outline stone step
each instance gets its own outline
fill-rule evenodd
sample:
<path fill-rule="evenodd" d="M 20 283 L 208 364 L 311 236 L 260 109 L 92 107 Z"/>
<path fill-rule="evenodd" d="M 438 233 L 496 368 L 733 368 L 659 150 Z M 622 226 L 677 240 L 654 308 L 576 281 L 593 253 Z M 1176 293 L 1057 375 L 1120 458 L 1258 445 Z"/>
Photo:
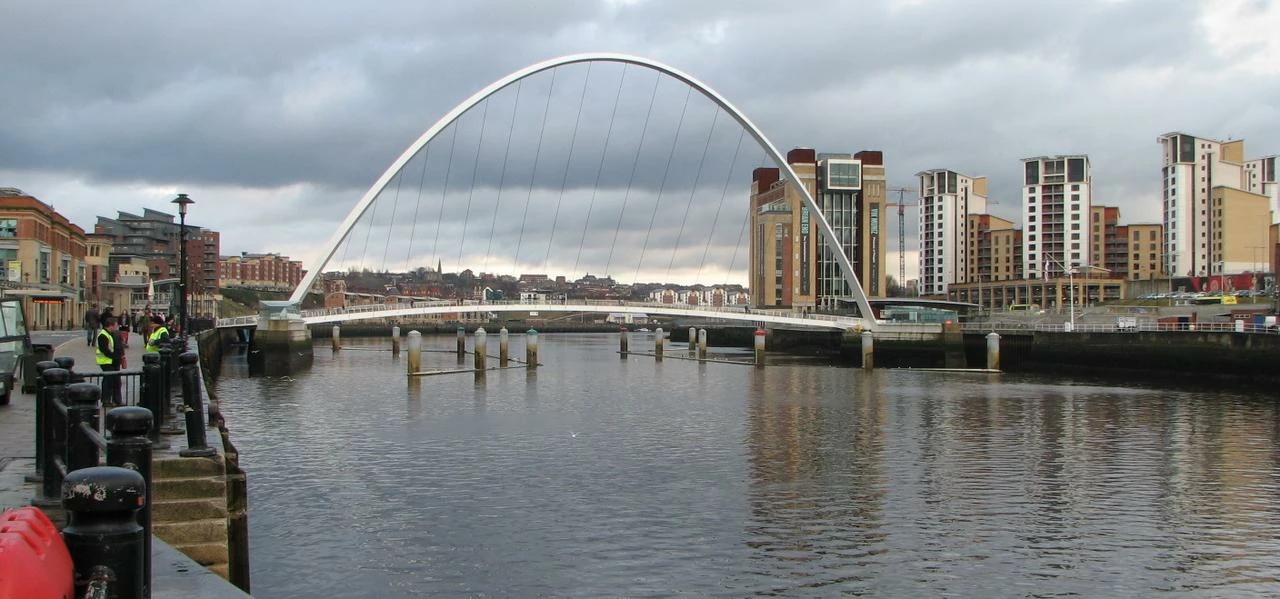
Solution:
<path fill-rule="evenodd" d="M 224 501 L 220 499 L 186 499 L 182 500 L 169 500 L 152 503 L 152 523 L 168 523 L 220 519 L 225 524 L 227 516 L 227 512 Z"/>
<path fill-rule="evenodd" d="M 153 479 L 208 477 L 219 476 L 225 474 L 225 468 L 220 454 L 214 458 L 188 457 L 153 457 L 152 463 Z"/>
<path fill-rule="evenodd" d="M 220 543 L 185 544 L 174 545 L 174 548 L 186 555 L 191 559 L 203 566 L 224 565 L 229 561 L 228 549 L 226 543 Z"/>
<path fill-rule="evenodd" d="M 152 486 L 153 502 L 157 503 L 170 500 L 221 498 L 225 500 L 226 494 L 226 483 L 224 479 L 211 477 L 199 477 L 197 478 L 170 478 L 153 480 Z"/>
<path fill-rule="evenodd" d="M 171 545 L 177 546 L 186 544 L 225 543 L 227 536 L 227 522 L 225 518 L 180 522 L 152 522 L 153 534 Z"/>

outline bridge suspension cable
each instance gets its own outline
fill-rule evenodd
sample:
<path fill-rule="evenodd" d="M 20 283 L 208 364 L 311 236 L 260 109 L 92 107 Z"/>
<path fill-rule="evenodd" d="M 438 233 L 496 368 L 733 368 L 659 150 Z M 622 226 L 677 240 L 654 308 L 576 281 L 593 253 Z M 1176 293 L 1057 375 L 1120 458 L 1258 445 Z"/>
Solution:
<path fill-rule="evenodd" d="M 353 207 L 291 298 L 298 303 L 343 245 L 341 265 L 351 266 L 349 254 L 358 251 L 361 269 L 378 258 L 368 255 L 373 235 L 384 236 L 383 264 L 370 266 L 386 269 L 392 245 L 404 243 L 406 268 L 439 255 L 455 245 L 458 271 L 470 265 L 486 269 L 500 251 L 505 266 L 509 250 L 512 273 L 538 263 L 522 255 L 526 240 L 535 230 L 549 237 L 541 268 L 579 276 L 584 264 L 611 278 L 617 256 L 637 252 L 632 284 L 646 276 L 658 283 L 702 277 L 714 252 L 729 257 L 726 279 L 746 280 L 735 268 L 746 234 L 746 217 L 733 242 L 730 232 L 721 230 L 723 207 L 742 155 L 741 144 L 749 133 L 801 197 L 811 214 L 821 243 L 831 251 L 863 313 L 871 313 L 848 259 L 807 189 L 781 155 L 748 118 L 715 91 L 689 75 L 656 61 L 622 54 L 599 53 L 568 56 L 531 65 L 493 82 L 445 114 L 401 154 Z M 417 228 L 429 190 L 440 190 L 431 253 L 415 257 Z M 413 216 L 407 224 L 399 206 L 407 164 L 421 159 Z M 595 77 L 593 69 L 602 63 L 621 66 L 611 98 L 594 99 L 590 93 Z M 474 150 L 469 187 L 457 188 L 453 173 L 461 140 L 478 128 L 478 134 L 464 146 Z M 699 188 L 710 166 L 726 169 L 720 203 L 699 200 Z M 559 85 L 560 76 L 581 75 L 571 66 L 584 64 L 586 73 L 576 103 L 557 99 L 571 85 Z M 623 176 L 613 164 L 626 137 L 634 141 L 630 172 Z M 490 139 L 489 112 L 508 126 L 502 152 Z M 547 94 L 540 120 L 522 109 L 535 88 Z M 471 219 L 491 221 L 483 254 L 466 243 L 482 230 Z M 734 141 L 717 130 L 721 111 L 731 116 L 741 127 Z M 698 232 L 707 236 L 701 253 L 684 246 L 692 223 L 699 223 Z M 558 232 L 581 221 L 579 244 L 556 244 Z M 685 84 L 678 112 L 671 104 L 676 99 L 661 84 L 665 76 Z M 540 169 L 561 159 L 559 187 L 540 178 Z M 527 182 L 523 206 L 514 210 L 507 185 Z M 575 168 L 575 157 L 598 152 L 593 175 L 587 168 Z M 362 249 L 353 248 L 352 230 L 361 220 L 367 232 Z M 429 146 L 446 129 L 451 129 L 447 151 L 433 152 Z M 652 85 L 630 76 L 636 66 L 656 71 Z M 676 116 L 673 131 L 652 121 L 656 114 Z M 716 107 L 709 114 L 693 103 L 694 92 Z M 644 98 L 637 84 L 650 88 L 646 107 L 633 106 L 632 98 Z M 603 140 L 583 135 L 583 124 L 595 125 L 588 133 L 603 129 Z M 688 198 L 685 207 L 669 208 L 673 197 Z M 649 155 L 657 147 L 666 147 L 665 157 Z M 571 107 L 569 118 L 562 118 L 560 108 Z M 531 135 L 526 131 L 529 120 L 538 127 Z M 650 251 L 658 247 L 670 248 L 670 254 Z M 691 132 L 708 126 L 705 137 Z M 649 202 L 642 210 L 633 205 L 642 200 Z M 390 207 L 375 206 L 383 196 Z M 612 228 L 597 223 L 615 221 Z M 669 148 L 661 141 L 671 135 Z M 548 70 L 547 78 L 533 77 Z"/>

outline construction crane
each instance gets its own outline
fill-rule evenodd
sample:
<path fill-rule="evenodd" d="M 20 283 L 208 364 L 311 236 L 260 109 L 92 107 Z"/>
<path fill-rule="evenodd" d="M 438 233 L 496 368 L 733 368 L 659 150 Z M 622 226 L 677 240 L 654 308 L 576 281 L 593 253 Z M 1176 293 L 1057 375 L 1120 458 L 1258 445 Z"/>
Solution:
<path fill-rule="evenodd" d="M 918 202 L 913 202 L 909 204 L 904 202 L 904 194 L 907 192 L 913 192 L 917 189 L 909 187 L 888 187 L 885 191 L 898 193 L 898 202 L 886 202 L 886 206 L 896 206 L 898 213 L 898 241 L 899 263 L 899 277 L 898 284 L 904 289 L 906 289 L 905 269 L 905 207 L 909 205 L 912 206 L 919 206 Z"/>

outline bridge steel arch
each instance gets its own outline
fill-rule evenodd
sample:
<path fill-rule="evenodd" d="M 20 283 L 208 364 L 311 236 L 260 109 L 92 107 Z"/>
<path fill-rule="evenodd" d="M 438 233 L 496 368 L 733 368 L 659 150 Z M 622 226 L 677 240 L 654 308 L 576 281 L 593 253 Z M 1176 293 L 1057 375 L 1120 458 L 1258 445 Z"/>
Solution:
<path fill-rule="evenodd" d="M 291 303 L 300 304 L 306 293 L 360 218 L 395 176 L 422 148 L 469 110 L 495 93 L 520 80 L 546 70 L 575 63 L 590 62 L 612 62 L 637 65 L 665 74 L 690 86 L 731 115 L 767 153 L 779 167 L 785 177 L 801 194 L 805 203 L 814 216 L 824 241 L 837 259 L 843 275 L 850 287 L 863 318 L 875 323 L 874 313 L 849 260 L 840 246 L 834 231 L 812 196 L 783 156 L 761 130 L 752 123 L 748 117 L 712 88 L 690 75 L 660 62 L 642 57 L 618 53 L 582 53 L 553 58 L 520 69 L 490 84 L 456 106 L 428 129 L 396 159 L 356 204 L 335 233 L 328 241 L 321 260 L 317 267 L 308 272 L 290 298 Z"/>

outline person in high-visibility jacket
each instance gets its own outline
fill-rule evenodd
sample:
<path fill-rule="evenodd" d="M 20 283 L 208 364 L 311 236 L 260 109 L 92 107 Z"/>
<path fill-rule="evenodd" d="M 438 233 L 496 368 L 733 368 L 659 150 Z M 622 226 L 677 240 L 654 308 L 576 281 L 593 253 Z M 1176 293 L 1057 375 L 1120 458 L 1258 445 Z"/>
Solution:
<path fill-rule="evenodd" d="M 125 365 L 124 349 L 117 336 L 117 324 L 115 316 L 109 316 L 101 321 L 102 327 L 97 334 L 95 357 L 96 363 L 104 373 L 117 372 Z M 111 407 L 121 405 L 120 378 L 118 374 L 104 374 L 101 383 L 101 400 L 104 406 Z"/>
<path fill-rule="evenodd" d="M 153 326 L 150 334 L 147 339 L 147 344 L 145 348 L 145 352 L 150 353 L 158 353 L 161 343 L 167 340 L 170 335 L 169 331 L 164 324 L 164 320 L 159 316 L 153 316 L 152 319 Z"/>

